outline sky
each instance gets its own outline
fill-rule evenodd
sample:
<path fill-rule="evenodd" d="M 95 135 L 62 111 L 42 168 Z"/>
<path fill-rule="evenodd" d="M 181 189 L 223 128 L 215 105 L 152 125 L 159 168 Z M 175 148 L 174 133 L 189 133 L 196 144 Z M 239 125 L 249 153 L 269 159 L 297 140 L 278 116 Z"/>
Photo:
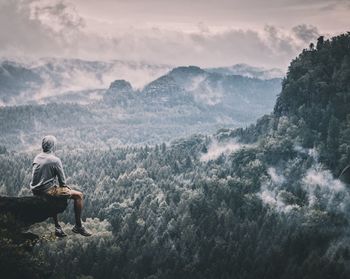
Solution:
<path fill-rule="evenodd" d="M 321 35 L 330 37 L 350 30 L 350 0 L 175 0 L 21 0 L 0 0 L 0 58 L 13 58 L 17 57 L 35 59 L 42 57 L 54 57 L 77 58 L 89 60 L 108 60 L 112 59 L 174 65 L 197 65 L 203 67 L 227 66 L 239 63 L 245 63 L 261 67 L 286 69 L 291 59 L 295 58 L 302 49 L 307 47 Z"/>

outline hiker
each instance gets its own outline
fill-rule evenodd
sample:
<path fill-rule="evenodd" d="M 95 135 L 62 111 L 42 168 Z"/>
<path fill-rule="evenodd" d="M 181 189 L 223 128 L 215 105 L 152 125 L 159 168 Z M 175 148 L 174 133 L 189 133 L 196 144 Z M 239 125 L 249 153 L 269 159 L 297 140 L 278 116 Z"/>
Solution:
<path fill-rule="evenodd" d="M 32 179 L 30 185 L 30 187 L 34 195 L 46 195 L 56 197 L 65 197 L 68 199 L 73 199 L 74 201 L 75 221 L 76 223 L 72 230 L 75 233 L 85 236 L 89 236 L 91 235 L 82 225 L 81 218 L 81 214 L 83 206 L 83 194 L 80 192 L 72 189 L 66 185 L 66 181 L 61 160 L 55 156 L 55 148 L 57 141 L 54 136 L 48 135 L 42 139 L 42 152 L 36 156 L 33 162 Z M 58 237 L 65 237 L 66 235 L 59 223 L 57 213 L 53 217 L 55 225 L 55 235 Z M 58 187 L 56 184 L 56 177 L 58 181 Z"/>

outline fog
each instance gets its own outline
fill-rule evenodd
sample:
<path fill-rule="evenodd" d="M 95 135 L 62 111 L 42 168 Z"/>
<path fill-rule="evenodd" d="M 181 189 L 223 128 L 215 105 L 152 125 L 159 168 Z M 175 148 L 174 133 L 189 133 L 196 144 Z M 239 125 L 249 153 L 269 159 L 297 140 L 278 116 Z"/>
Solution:
<path fill-rule="evenodd" d="M 308 155 L 313 162 L 311 167 L 304 171 L 301 178 L 295 177 L 288 179 L 284 173 L 289 171 L 285 169 L 281 169 L 272 166 L 268 168 L 268 175 L 262 185 L 260 190 L 257 194 L 263 202 L 265 204 L 280 213 L 289 213 L 293 210 L 298 210 L 302 208 L 306 208 L 310 210 L 320 208 L 324 208 L 329 211 L 333 211 L 346 213 L 349 209 L 350 199 L 349 191 L 346 186 L 318 161 L 318 155 L 317 150 L 313 149 L 307 150 L 299 147 L 295 149 L 303 153 L 308 153 Z M 301 189 L 306 192 L 306 203 L 301 206 L 299 204 L 293 203 L 293 187 L 289 184 L 295 180 L 301 185 Z"/>

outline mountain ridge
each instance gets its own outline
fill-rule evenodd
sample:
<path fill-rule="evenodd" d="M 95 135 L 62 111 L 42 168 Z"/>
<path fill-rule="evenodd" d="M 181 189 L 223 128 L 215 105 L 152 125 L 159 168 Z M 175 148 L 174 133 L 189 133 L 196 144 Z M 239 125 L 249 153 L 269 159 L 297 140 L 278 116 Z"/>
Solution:
<path fill-rule="evenodd" d="M 3 83 L 0 82 L 0 101 L 5 105 L 9 105 L 41 102 L 52 99 L 58 100 L 60 95 L 71 94 L 74 92 L 79 92 L 105 89 L 105 91 L 114 79 L 122 79 L 129 80 L 135 88 L 141 89 L 146 85 L 163 75 L 169 74 L 174 76 L 187 66 L 174 67 L 167 65 L 150 64 L 139 62 L 107 61 L 89 61 L 78 59 L 69 59 L 47 58 L 31 62 L 2 60 L 1 65 L 11 64 L 11 66 L 20 69 L 26 70 L 28 75 L 30 74 L 38 77 L 35 88 L 31 88 L 30 83 L 26 82 L 21 82 L 20 76 L 13 75 L 12 79 L 18 79 L 20 87 L 14 87 L 11 95 L 4 92 Z M 200 71 L 206 71 L 206 68 L 201 69 L 196 66 L 188 66 L 200 69 Z M 5 78 L 0 74 L 0 81 Z M 21 93 L 20 99 L 15 97 Z M 23 92 L 24 87 L 27 91 Z"/>

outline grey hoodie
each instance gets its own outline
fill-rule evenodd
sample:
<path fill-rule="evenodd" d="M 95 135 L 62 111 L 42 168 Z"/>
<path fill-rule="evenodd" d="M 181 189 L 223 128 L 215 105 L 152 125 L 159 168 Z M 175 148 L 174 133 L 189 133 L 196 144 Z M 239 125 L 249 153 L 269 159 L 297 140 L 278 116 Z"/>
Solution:
<path fill-rule="evenodd" d="M 59 186 L 65 186 L 66 184 L 65 175 L 63 169 L 62 163 L 60 159 L 54 155 L 57 139 L 53 136 L 45 136 L 42 141 L 42 146 L 43 152 L 37 155 L 34 160 L 32 166 L 33 166 L 32 175 L 32 179 L 30 185 L 31 190 L 35 193 L 42 193 L 56 184 L 56 176 L 58 180 Z"/>

